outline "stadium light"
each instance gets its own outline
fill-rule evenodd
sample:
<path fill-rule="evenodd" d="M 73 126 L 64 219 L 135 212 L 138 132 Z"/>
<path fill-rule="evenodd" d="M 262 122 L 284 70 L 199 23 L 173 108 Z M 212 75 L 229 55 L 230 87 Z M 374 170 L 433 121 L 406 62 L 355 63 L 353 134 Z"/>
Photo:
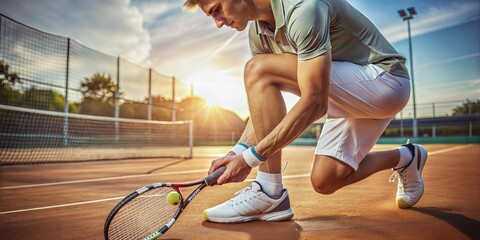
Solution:
<path fill-rule="evenodd" d="M 412 48 L 411 31 L 410 20 L 414 18 L 414 15 L 418 15 L 414 7 L 410 7 L 405 10 L 405 9 L 398 10 L 398 13 L 402 19 L 402 20 L 407 22 L 408 33 L 409 47 L 410 68 L 411 76 L 412 93 L 413 97 L 413 127 L 413 137 L 418 137 L 417 111 L 416 110 L 416 96 L 415 91 L 414 74 L 413 61 Z"/>
<path fill-rule="evenodd" d="M 412 16 L 417 14 L 415 8 L 413 7 L 409 7 L 411 8 L 407 8 L 407 10 L 412 17 L 414 17 Z"/>

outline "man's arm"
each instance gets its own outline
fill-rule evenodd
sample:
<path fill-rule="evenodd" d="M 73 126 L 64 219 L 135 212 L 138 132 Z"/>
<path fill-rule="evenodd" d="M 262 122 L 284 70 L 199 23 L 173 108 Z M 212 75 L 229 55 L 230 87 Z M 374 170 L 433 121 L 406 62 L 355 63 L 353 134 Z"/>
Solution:
<path fill-rule="evenodd" d="M 251 146 L 256 145 L 256 144 L 253 127 L 251 120 L 250 118 L 247 123 L 246 127 L 241 137 L 238 142 L 241 143 L 246 144 L 244 145 Z"/>
<path fill-rule="evenodd" d="M 329 89 L 330 81 L 331 59 L 330 50 L 324 54 L 311 60 L 299 61 L 297 68 L 298 82 L 301 94 L 300 99 L 277 126 L 263 139 L 255 147 L 255 152 L 261 156 L 266 157 L 278 151 L 289 144 L 308 128 L 312 123 L 327 113 L 328 104 Z M 217 181 L 218 185 L 227 182 L 241 182 L 246 178 L 252 169 L 250 165 L 246 160 L 244 154 L 240 155 L 232 155 L 213 161 L 209 173 L 223 165 L 227 165 L 227 169 L 224 173 Z M 250 150 L 243 152 L 248 154 Z M 250 136 L 254 137 L 252 131 Z"/>
<path fill-rule="evenodd" d="M 252 146 L 256 145 L 256 143 L 252 124 L 250 119 L 249 119 L 240 139 L 239 138 L 238 143 L 224 156 L 229 156 L 241 154 L 244 151 L 250 146 Z"/>
<path fill-rule="evenodd" d="M 246 127 L 241 137 L 238 142 L 239 143 L 244 144 L 247 146 L 252 146 L 256 145 L 255 134 L 254 136 L 254 131 L 251 119 L 249 119 L 247 123 Z M 219 167 L 221 166 L 220 164 L 226 160 L 228 156 L 235 156 L 238 154 L 234 152 L 234 151 L 236 147 L 235 145 L 234 149 L 230 150 L 224 157 L 219 158 L 212 161 L 208 174 L 210 174 L 214 171 Z M 237 155 L 241 155 L 241 153 L 240 153 Z M 247 149 L 243 149 L 241 150 L 245 150 Z"/>
<path fill-rule="evenodd" d="M 315 121 L 326 114 L 328 107 L 328 101 L 330 80 L 331 60 L 331 52 L 330 51 L 318 57 L 305 61 L 299 61 L 297 69 L 298 84 L 300 89 L 301 95 L 299 100 L 280 123 L 262 140 L 256 145 L 255 150 L 260 156 L 267 157 L 285 147 L 299 136 Z"/>

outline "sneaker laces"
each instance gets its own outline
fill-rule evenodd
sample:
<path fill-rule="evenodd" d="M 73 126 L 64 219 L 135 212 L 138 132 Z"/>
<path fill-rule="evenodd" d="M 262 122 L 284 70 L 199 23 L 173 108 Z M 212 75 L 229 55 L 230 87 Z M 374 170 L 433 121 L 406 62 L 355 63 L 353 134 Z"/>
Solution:
<path fill-rule="evenodd" d="M 252 186 L 248 187 L 246 187 L 240 190 L 235 193 L 236 197 L 231 198 L 228 202 L 229 204 L 229 205 L 233 206 L 235 204 L 241 203 L 250 199 L 251 199 L 252 195 L 254 196 L 255 194 L 252 190 Z"/>
<path fill-rule="evenodd" d="M 398 169 L 394 169 L 394 171 L 390 177 L 389 178 L 389 182 L 392 183 L 394 183 L 398 178 L 398 180 L 400 184 L 398 185 L 399 189 L 403 192 L 404 191 L 404 187 L 406 187 L 407 183 L 407 179 L 405 175 L 403 173 L 406 168 L 401 169 L 403 170 Z"/>
<path fill-rule="evenodd" d="M 399 176 L 400 174 L 396 171 L 395 170 L 389 178 L 389 181 L 390 183 L 394 183 Z"/>
<path fill-rule="evenodd" d="M 389 178 L 389 182 L 393 184 L 398 177 L 400 184 L 401 182 L 400 186 L 403 192 L 403 186 L 406 186 L 407 181 L 406 176 L 404 176 L 403 172 L 411 165 L 413 161 L 415 156 L 415 152 L 410 148 L 413 146 L 410 142 L 410 139 L 408 139 L 406 144 L 402 145 L 403 146 L 409 148 L 410 152 L 411 150 L 412 157 L 408 164 L 406 166 L 399 168 L 393 168 L 393 172 L 394 171 L 390 177 Z"/>

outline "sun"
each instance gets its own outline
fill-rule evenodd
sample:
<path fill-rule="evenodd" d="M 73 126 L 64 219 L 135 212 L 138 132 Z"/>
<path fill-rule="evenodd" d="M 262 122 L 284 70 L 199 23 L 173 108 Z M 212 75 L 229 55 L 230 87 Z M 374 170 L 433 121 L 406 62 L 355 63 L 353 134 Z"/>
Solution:
<path fill-rule="evenodd" d="M 226 105 L 232 105 L 231 103 L 236 101 L 244 95 L 243 82 L 242 78 L 238 78 L 232 77 L 228 72 L 215 70 L 214 72 L 213 70 L 206 73 L 196 75 L 189 78 L 187 82 L 193 85 L 195 95 L 199 96 L 203 98 L 211 105 L 225 106 Z"/>

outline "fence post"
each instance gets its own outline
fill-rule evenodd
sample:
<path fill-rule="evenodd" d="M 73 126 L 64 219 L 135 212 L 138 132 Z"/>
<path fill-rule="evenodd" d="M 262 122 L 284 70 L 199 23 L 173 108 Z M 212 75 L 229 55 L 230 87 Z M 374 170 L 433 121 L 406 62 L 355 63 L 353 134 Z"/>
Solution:
<path fill-rule="evenodd" d="M 176 83 L 175 77 L 172 77 L 172 121 L 176 121 L 176 115 L 175 96 L 176 98 L 175 94 L 176 90 L 175 85 L 175 81 Z"/>
<path fill-rule="evenodd" d="M 436 138 L 436 126 L 435 121 L 432 126 L 432 138 Z M 436 116 L 434 115 L 436 115 L 435 112 L 435 103 L 432 103 L 433 117 L 434 120 Z"/>
<path fill-rule="evenodd" d="M 403 139 L 404 135 L 404 131 L 403 120 L 403 109 L 400 113 L 400 135 Z"/>
<path fill-rule="evenodd" d="M 148 109 L 147 118 L 148 120 L 152 120 L 152 100 L 151 91 L 151 87 L 152 77 L 151 79 L 152 74 L 152 70 L 150 67 L 149 71 L 149 75 L 148 90 Z"/>
<path fill-rule="evenodd" d="M 190 105 L 191 120 L 192 124 L 193 125 L 195 117 L 195 113 L 194 90 L 194 86 L 195 85 L 191 84 L 190 89 L 190 97 L 191 101 Z M 192 127 L 191 134 L 190 138 L 192 142 L 191 141 L 192 150 L 193 148 L 194 141 L 195 135 L 195 130 L 192 125 Z"/>
<path fill-rule="evenodd" d="M 119 123 L 118 121 L 119 115 L 120 87 L 120 56 L 118 56 L 117 59 L 117 66 L 116 87 L 114 107 L 114 116 L 116 120 L 115 123 L 115 141 L 117 142 L 119 139 Z"/>
<path fill-rule="evenodd" d="M 321 132 L 321 128 L 320 124 L 316 124 L 315 128 L 316 126 L 316 139 L 318 140 L 320 138 Z"/>
<path fill-rule="evenodd" d="M 69 118 L 68 120 L 69 106 L 69 100 L 68 96 L 69 84 L 69 69 L 70 49 L 70 38 L 67 38 L 67 45 L 66 66 L 65 87 L 64 108 L 64 113 L 66 114 L 64 118 L 63 131 L 64 147 L 68 147 L 68 124 Z"/>
<path fill-rule="evenodd" d="M 471 117 L 472 111 L 472 102 L 470 102 L 469 105 L 469 113 L 468 111 L 469 117 L 469 137 L 471 138 L 473 135 L 473 129 Z"/>

